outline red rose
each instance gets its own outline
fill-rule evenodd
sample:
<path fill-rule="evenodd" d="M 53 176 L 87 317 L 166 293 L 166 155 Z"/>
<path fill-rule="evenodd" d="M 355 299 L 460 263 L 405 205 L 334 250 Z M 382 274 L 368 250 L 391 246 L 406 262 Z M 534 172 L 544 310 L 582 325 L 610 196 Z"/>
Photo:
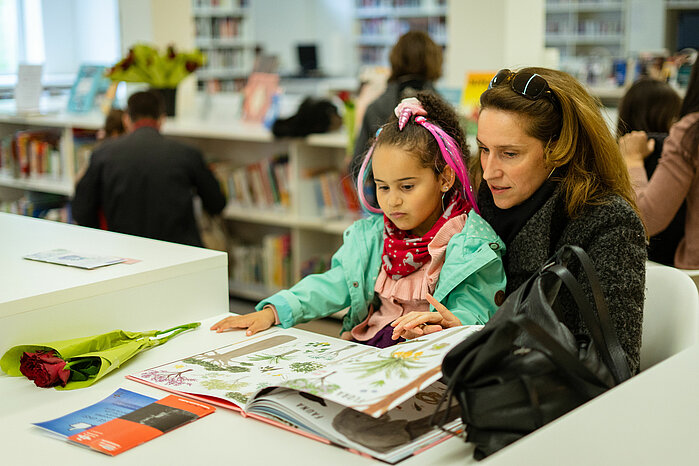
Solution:
<path fill-rule="evenodd" d="M 70 370 L 65 369 L 66 361 L 56 356 L 52 350 L 51 352 L 24 353 L 20 359 L 20 369 L 21 373 L 34 382 L 37 387 L 49 387 L 60 384 L 65 387 L 70 375 Z"/>

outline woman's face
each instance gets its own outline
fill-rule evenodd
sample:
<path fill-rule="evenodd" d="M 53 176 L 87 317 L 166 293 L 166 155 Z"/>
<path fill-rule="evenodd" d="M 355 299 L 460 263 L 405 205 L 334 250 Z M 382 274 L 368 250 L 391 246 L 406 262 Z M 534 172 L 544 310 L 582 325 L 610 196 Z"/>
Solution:
<path fill-rule="evenodd" d="M 477 141 L 479 148 L 483 177 L 492 193 L 495 205 L 499 208 L 506 209 L 519 205 L 533 194 L 546 180 L 551 170 L 544 166 L 544 147 L 542 141 L 526 134 L 524 130 L 525 117 L 513 112 L 486 108 L 481 111 L 478 121 Z"/>

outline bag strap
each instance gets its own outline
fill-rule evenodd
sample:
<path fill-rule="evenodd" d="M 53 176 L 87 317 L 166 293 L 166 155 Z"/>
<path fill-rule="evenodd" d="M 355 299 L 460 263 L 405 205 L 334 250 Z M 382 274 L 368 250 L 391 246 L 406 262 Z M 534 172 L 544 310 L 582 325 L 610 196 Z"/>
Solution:
<path fill-rule="evenodd" d="M 544 349 L 543 353 L 563 371 L 573 383 L 571 385 L 573 389 L 590 398 L 597 396 L 605 390 L 600 388 L 600 386 L 611 388 L 607 383 L 602 380 L 582 363 L 579 359 L 567 350 L 554 338 L 540 326 L 524 314 L 520 314 L 511 320 L 512 323 L 518 326 L 538 342 Z"/>
<path fill-rule="evenodd" d="M 586 295 L 576 279 L 565 265 L 557 264 L 546 268 L 550 272 L 556 274 L 563 282 L 571 293 L 589 332 L 600 354 L 612 373 L 616 382 L 620 383 L 631 377 L 625 352 L 619 342 L 608 310 L 597 274 L 589 257 L 582 248 L 576 246 L 568 245 L 560 249 L 556 256 L 564 264 L 568 262 L 562 257 L 567 249 L 576 255 L 582 266 L 591 288 L 597 312 L 595 313 Z"/>

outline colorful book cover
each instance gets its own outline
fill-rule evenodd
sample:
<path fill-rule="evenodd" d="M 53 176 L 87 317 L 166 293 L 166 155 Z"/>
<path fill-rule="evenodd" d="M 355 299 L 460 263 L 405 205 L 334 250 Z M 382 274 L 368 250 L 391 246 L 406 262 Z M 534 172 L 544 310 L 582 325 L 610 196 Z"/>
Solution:
<path fill-rule="evenodd" d="M 34 423 L 34 425 L 66 438 L 92 427 L 97 426 L 116 418 L 134 411 L 158 400 L 157 399 L 121 388 L 106 398 L 90 406 L 49 421 Z"/>
<path fill-rule="evenodd" d="M 243 105 L 243 120 L 251 122 L 262 123 L 272 103 L 273 98 L 279 86 L 279 77 L 277 74 L 256 72 L 251 74 L 243 91 L 244 96 Z"/>
<path fill-rule="evenodd" d="M 208 404 L 176 395 L 169 396 L 99 425 L 70 436 L 68 440 L 108 455 L 114 456 L 170 431 L 214 412 L 216 408 Z"/>

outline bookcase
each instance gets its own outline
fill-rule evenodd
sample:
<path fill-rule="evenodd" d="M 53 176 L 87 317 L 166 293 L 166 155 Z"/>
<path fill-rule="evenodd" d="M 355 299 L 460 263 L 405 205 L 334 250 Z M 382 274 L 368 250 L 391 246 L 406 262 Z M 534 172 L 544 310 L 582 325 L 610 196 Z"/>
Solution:
<path fill-rule="evenodd" d="M 239 169 L 259 164 L 263 166 L 266 161 L 284 159 L 285 188 L 288 198 L 285 203 L 229 202 L 223 213 L 229 253 L 229 270 L 234 271 L 240 258 L 231 253 L 246 248 L 265 248 L 266 259 L 282 269 L 271 273 L 284 274 L 285 280 L 264 280 L 264 273 L 252 274 L 257 279 L 242 279 L 238 276 L 231 276 L 230 291 L 232 295 L 252 299 L 260 299 L 300 279 L 304 273 L 317 270 L 327 264 L 331 254 L 340 246 L 344 229 L 359 216 L 357 211 L 323 201 L 318 187 L 324 175 L 333 182 L 325 181 L 326 188 L 342 181 L 346 158 L 347 136 L 343 133 L 320 134 L 301 139 L 275 140 L 270 131 L 261 125 L 222 119 L 216 121 L 168 119 L 163 128 L 163 134 L 199 148 L 214 168 L 225 190 L 229 189 L 228 174 Z M 0 169 L 0 189 L 26 190 L 72 196 L 80 151 L 83 147 L 76 130 L 95 130 L 103 123 L 101 114 L 75 115 L 61 113 L 25 117 L 12 115 L 10 109 L 0 106 L 0 140 L 19 131 L 50 130 L 60 136 L 58 144 L 62 170 L 59 174 L 21 174 L 17 176 Z M 218 167 L 226 167 L 222 174 Z"/>
<path fill-rule="evenodd" d="M 628 4 L 627 0 L 546 0 L 546 28 L 545 41 L 547 47 L 553 47 L 558 49 L 563 60 L 569 57 L 582 56 L 603 53 L 615 57 L 625 57 L 627 53 L 626 33 Z"/>
<path fill-rule="evenodd" d="M 447 46 L 447 0 L 355 0 L 356 31 L 358 58 L 359 66 L 389 66 L 388 56 L 393 45 L 401 35 L 411 30 L 422 30 L 428 33 L 433 40 L 444 48 Z"/>
<path fill-rule="evenodd" d="M 247 77 L 252 69 L 255 51 L 251 23 L 249 19 L 249 0 L 192 0 L 192 13 L 194 18 L 195 32 L 195 45 L 206 54 L 207 60 L 204 66 L 197 71 L 198 89 L 211 92 L 239 90 L 244 84 Z"/>

